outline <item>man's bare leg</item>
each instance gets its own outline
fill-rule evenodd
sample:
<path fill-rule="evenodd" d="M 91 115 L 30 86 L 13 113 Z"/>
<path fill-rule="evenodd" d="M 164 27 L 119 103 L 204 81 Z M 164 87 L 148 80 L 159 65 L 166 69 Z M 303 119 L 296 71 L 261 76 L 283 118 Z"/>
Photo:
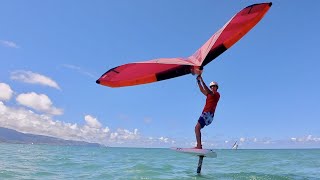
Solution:
<path fill-rule="evenodd" d="M 199 122 L 198 121 L 195 127 L 195 133 L 197 142 L 197 146 L 194 148 L 198 149 L 202 149 L 201 136 L 201 126 Z"/>

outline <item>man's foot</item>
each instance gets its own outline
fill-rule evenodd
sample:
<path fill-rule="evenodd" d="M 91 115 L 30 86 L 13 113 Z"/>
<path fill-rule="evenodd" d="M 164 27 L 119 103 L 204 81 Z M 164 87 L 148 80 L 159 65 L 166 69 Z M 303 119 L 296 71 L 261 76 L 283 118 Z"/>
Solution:
<path fill-rule="evenodd" d="M 194 147 L 194 149 L 202 149 L 202 146 L 201 145 L 199 146 Z"/>

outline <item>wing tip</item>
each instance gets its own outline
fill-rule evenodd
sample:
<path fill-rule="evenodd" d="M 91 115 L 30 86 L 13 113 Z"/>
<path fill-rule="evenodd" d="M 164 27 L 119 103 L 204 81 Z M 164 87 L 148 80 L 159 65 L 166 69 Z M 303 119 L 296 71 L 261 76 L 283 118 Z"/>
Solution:
<path fill-rule="evenodd" d="M 97 82 L 95 83 L 100 84 L 100 80 L 99 79 L 95 81 Z"/>
<path fill-rule="evenodd" d="M 272 6 L 272 2 L 268 2 L 270 3 L 258 3 L 247 6 L 247 7 L 244 9 L 249 8 L 253 6 L 265 4 L 266 5 L 267 4 L 270 8 Z"/>

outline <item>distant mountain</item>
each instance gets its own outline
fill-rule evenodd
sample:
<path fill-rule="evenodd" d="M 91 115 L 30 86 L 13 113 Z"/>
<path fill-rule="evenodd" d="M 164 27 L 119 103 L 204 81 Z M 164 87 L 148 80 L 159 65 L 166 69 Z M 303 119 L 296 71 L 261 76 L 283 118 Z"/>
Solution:
<path fill-rule="evenodd" d="M 0 127 L 0 143 L 6 143 L 25 144 L 39 144 L 58 145 L 65 145 L 84 146 L 92 146 L 96 147 L 101 146 L 100 144 L 96 143 L 90 143 L 82 141 L 78 141 L 68 140 L 61 139 L 47 136 L 30 134 L 22 133 L 11 129 Z"/>

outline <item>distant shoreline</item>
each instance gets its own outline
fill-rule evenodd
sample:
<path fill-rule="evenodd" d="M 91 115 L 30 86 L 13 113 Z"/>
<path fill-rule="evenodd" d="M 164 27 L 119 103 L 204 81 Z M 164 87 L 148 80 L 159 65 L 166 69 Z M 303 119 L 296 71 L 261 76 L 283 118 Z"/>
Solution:
<path fill-rule="evenodd" d="M 15 144 L 20 144 L 41 145 L 49 145 L 70 146 L 90 146 L 97 147 L 101 147 L 105 146 L 97 143 L 93 143 L 82 141 L 69 140 L 65 140 L 60 138 L 46 136 L 40 135 L 30 134 L 19 132 L 15 130 L 6 128 L 0 127 L 0 143 Z"/>

